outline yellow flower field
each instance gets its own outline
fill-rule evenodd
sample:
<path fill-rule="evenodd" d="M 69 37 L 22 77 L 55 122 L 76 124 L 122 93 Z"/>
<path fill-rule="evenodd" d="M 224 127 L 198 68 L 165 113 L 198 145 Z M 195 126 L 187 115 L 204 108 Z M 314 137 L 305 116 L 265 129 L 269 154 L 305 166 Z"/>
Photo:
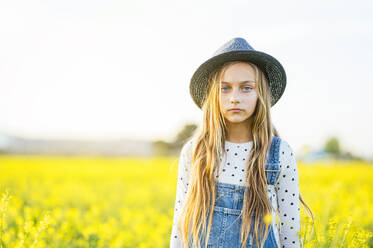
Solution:
<path fill-rule="evenodd" d="M 11 156 L 0 156 L 0 247 L 147 247 L 168 247 L 170 237 L 176 189 L 177 158 L 110 158 Z M 373 247 L 373 164 L 363 163 L 349 163 L 335 162 L 326 166 L 322 163 L 310 165 L 298 164 L 300 176 L 300 188 L 303 198 L 315 213 L 315 235 L 310 238 L 310 219 L 301 205 L 302 228 L 301 233 L 305 247 Z"/>

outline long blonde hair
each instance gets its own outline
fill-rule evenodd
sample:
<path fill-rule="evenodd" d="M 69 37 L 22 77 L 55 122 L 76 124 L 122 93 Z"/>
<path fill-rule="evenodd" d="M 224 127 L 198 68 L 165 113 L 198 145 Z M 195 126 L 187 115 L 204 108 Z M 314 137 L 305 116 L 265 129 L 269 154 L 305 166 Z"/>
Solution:
<path fill-rule="evenodd" d="M 208 80 L 208 90 L 202 106 L 203 114 L 203 124 L 201 129 L 195 138 L 192 153 L 190 181 L 185 201 L 181 211 L 177 229 L 181 230 L 181 234 L 184 246 L 189 248 L 190 238 L 194 239 L 191 246 L 200 248 L 200 238 L 199 233 L 206 237 L 205 242 L 205 247 L 207 247 L 211 227 L 213 211 L 208 210 L 213 209 L 216 195 L 215 189 L 214 172 L 219 169 L 219 165 L 220 159 L 225 151 L 226 127 L 225 120 L 220 111 L 220 93 L 221 81 L 226 70 L 231 65 L 243 61 L 231 61 L 216 69 L 210 76 Z M 267 80 L 263 72 L 253 63 L 245 62 L 252 66 L 255 71 L 255 76 L 257 85 L 258 102 L 252 117 L 253 119 L 251 126 L 246 127 L 252 130 L 253 141 L 253 145 L 246 163 L 247 172 L 246 175 L 246 185 L 250 185 L 250 190 L 246 186 L 243 201 L 241 233 L 241 239 L 242 247 L 246 247 L 246 243 L 250 232 L 251 220 L 255 210 L 254 229 L 254 240 L 259 248 L 259 240 L 261 241 L 260 247 L 262 248 L 265 240 L 268 235 L 268 228 L 271 224 L 266 222 L 261 222 L 260 227 L 260 239 L 258 236 L 258 227 L 262 217 L 270 214 L 270 201 L 267 194 L 267 183 L 264 169 L 266 154 L 272 141 L 272 135 L 280 137 L 271 120 L 270 109 L 271 108 L 270 101 L 271 95 Z M 301 202 L 307 209 L 314 221 L 313 214 L 311 210 L 299 194 L 299 198 Z M 209 218 L 208 226 L 206 231 L 206 226 L 207 218 Z M 262 235 L 264 230 L 265 228 L 264 237 Z"/>

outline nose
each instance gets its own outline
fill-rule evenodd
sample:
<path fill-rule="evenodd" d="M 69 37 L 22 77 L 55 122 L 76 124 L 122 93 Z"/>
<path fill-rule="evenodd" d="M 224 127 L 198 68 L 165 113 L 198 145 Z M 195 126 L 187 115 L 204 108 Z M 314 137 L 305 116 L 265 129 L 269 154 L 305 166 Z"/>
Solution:
<path fill-rule="evenodd" d="M 236 87 L 233 87 L 233 92 L 230 98 L 230 102 L 233 104 L 238 103 L 240 102 L 239 89 L 236 89 Z"/>

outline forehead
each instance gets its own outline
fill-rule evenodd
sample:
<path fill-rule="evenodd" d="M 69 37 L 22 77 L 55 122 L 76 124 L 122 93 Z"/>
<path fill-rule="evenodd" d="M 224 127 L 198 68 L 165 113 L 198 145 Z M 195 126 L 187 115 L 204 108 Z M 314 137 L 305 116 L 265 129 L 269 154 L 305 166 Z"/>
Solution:
<path fill-rule="evenodd" d="M 232 82 L 230 82 L 222 80 L 221 83 L 222 84 L 254 84 L 254 85 L 256 84 L 254 80 L 247 80 Z"/>
<path fill-rule="evenodd" d="M 222 83 L 247 83 L 251 82 L 255 83 L 255 72 L 254 68 L 250 65 L 246 63 L 242 62 L 241 62 L 234 64 L 227 67 L 227 68 L 222 76 Z"/>

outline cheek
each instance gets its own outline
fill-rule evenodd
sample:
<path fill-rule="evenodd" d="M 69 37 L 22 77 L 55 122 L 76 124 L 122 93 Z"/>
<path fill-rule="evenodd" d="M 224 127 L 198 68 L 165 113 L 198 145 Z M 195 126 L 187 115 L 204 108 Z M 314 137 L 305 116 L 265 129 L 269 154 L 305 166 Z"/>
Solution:
<path fill-rule="evenodd" d="M 249 98 L 249 101 L 253 103 L 255 103 L 257 100 L 258 96 L 256 92 L 255 91 L 253 92 L 252 93 Z"/>
<path fill-rule="evenodd" d="M 222 95 L 221 94 L 220 101 L 221 105 L 224 105 L 222 106 L 226 105 L 226 104 L 228 100 L 228 98 L 226 96 Z"/>
<path fill-rule="evenodd" d="M 254 104 L 255 102 L 256 104 L 257 98 L 256 96 L 255 96 L 251 98 L 250 101 L 250 102 Z"/>
<path fill-rule="evenodd" d="M 256 104 L 257 100 L 257 95 L 255 94 L 253 94 L 251 95 L 245 99 L 245 105 L 250 106 L 249 108 L 254 108 Z"/>

